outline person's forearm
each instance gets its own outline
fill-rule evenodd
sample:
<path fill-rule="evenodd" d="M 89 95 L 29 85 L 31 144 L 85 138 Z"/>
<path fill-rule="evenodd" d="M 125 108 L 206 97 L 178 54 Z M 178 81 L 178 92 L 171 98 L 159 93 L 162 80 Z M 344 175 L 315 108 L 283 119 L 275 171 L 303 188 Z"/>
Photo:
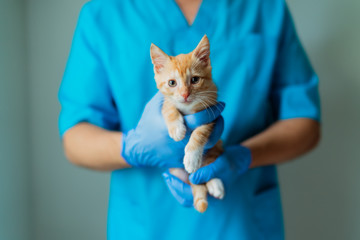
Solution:
<path fill-rule="evenodd" d="M 66 157 L 68 158 L 71 163 L 84 167 L 96 170 L 105 170 L 103 171 L 113 170 L 130 167 L 121 156 L 121 144 L 122 134 L 121 132 L 109 131 L 88 123 L 79 123 L 66 132 L 63 137 L 63 143 Z"/>
<path fill-rule="evenodd" d="M 268 129 L 243 142 L 242 145 L 249 148 L 252 154 L 252 159 L 251 168 L 285 162 L 295 158 L 313 149 L 317 144 L 320 138 L 320 124 L 316 121 L 305 118 L 292 119 L 279 121 L 270 126 Z"/>

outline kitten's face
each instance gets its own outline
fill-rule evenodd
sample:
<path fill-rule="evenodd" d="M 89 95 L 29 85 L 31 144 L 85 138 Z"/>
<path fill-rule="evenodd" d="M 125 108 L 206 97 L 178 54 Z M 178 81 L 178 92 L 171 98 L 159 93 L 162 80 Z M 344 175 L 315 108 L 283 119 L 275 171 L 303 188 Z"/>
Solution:
<path fill-rule="evenodd" d="M 190 54 L 183 54 L 173 57 L 167 55 L 155 45 L 151 44 L 151 57 L 154 65 L 155 79 L 159 90 L 163 93 L 165 97 L 169 99 L 180 108 L 189 108 L 201 105 L 205 108 L 209 105 L 215 105 L 217 98 L 216 87 L 212 80 L 211 71 L 209 41 L 205 35 L 197 47 Z"/>

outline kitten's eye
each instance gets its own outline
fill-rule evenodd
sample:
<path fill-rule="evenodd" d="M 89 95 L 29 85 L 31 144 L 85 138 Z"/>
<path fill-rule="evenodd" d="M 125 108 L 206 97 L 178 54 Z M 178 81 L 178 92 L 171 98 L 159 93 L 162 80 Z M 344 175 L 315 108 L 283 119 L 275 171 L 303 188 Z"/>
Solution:
<path fill-rule="evenodd" d="M 168 84 L 170 87 L 175 87 L 177 84 L 178 83 L 174 80 L 170 80 L 169 79 Z"/>
<path fill-rule="evenodd" d="M 194 77 L 192 77 L 191 80 L 191 84 L 195 84 L 199 83 L 200 78 L 196 76 Z"/>

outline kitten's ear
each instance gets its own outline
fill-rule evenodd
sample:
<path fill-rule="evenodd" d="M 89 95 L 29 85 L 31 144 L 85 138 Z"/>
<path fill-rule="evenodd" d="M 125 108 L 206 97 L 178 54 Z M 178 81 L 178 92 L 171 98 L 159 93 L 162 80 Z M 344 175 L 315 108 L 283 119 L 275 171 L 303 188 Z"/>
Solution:
<path fill-rule="evenodd" d="M 208 39 L 206 35 L 205 34 L 193 52 L 193 56 L 205 66 L 209 65 L 210 63 L 210 44 Z"/>
<path fill-rule="evenodd" d="M 150 54 L 154 67 L 154 71 L 155 69 L 156 73 L 160 73 L 161 71 L 164 67 L 166 63 L 169 59 L 169 56 L 165 53 L 158 47 L 152 43 L 150 49 Z"/>

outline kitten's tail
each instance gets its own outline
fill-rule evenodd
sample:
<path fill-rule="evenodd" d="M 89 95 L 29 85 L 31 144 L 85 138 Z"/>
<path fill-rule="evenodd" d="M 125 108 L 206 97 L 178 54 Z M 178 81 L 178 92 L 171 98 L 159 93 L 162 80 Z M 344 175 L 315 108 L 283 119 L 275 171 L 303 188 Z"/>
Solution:
<path fill-rule="evenodd" d="M 195 209 L 201 213 L 205 212 L 206 211 L 208 206 L 207 195 L 207 188 L 205 184 L 197 185 L 191 184 L 193 195 L 194 201 L 194 205 Z"/>
<path fill-rule="evenodd" d="M 171 174 L 177 177 L 184 182 L 185 182 L 191 185 L 193 196 L 193 201 L 194 207 L 198 212 L 202 213 L 206 211 L 208 206 L 207 195 L 208 190 L 205 184 L 195 185 L 196 184 L 191 184 L 188 179 L 188 174 L 184 169 L 178 168 L 170 168 L 169 170 Z"/>

